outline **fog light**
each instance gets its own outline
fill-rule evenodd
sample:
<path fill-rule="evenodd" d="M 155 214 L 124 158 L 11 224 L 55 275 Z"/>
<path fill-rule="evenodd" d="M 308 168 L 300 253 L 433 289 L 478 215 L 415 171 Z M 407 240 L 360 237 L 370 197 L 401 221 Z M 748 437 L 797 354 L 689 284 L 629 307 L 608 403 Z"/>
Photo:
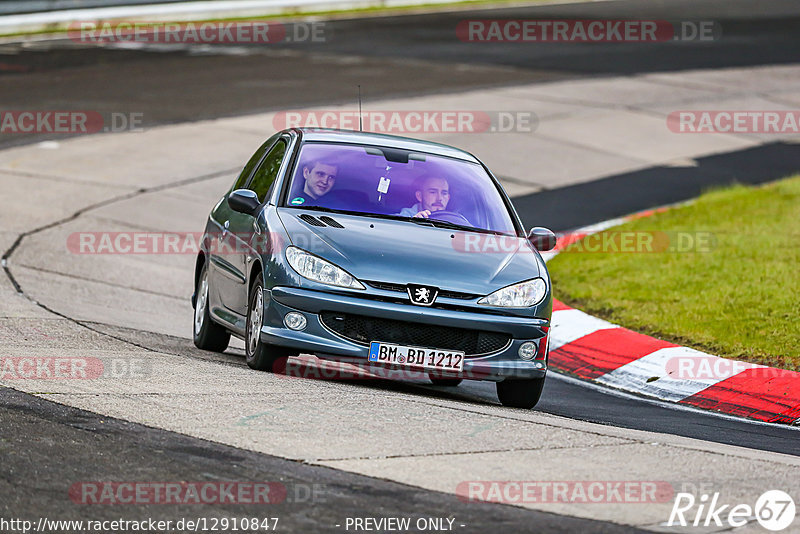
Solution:
<path fill-rule="evenodd" d="M 538 369 L 543 369 L 545 368 L 545 364 L 542 362 L 537 361 L 535 362 L 534 363 L 534 367 Z"/>
<path fill-rule="evenodd" d="M 532 360 L 536 354 L 537 350 L 537 346 L 536 343 L 530 341 L 524 343 L 519 347 L 518 352 L 519 357 L 524 360 Z"/>
<path fill-rule="evenodd" d="M 284 318 L 284 323 L 289 329 L 299 331 L 304 330 L 307 325 L 307 321 L 304 315 L 300 313 L 296 312 L 288 312 Z"/>

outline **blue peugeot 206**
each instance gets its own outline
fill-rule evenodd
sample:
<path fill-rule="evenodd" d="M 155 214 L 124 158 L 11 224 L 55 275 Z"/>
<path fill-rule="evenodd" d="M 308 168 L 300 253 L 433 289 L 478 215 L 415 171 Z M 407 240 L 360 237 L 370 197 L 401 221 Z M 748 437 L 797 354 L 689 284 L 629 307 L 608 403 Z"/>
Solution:
<path fill-rule="evenodd" d="M 232 334 L 245 340 L 247 364 L 254 369 L 272 371 L 279 360 L 302 353 L 364 366 L 418 371 L 427 374 L 434 384 L 456 386 L 464 379 L 494 381 L 502 405 L 531 408 L 539 401 L 548 367 L 548 334 L 552 310 L 551 283 L 540 252 L 555 247 L 555 234 L 538 226 L 526 234 L 510 200 L 486 166 L 473 155 L 449 146 L 388 135 L 334 130 L 292 129 L 276 133 L 260 147 L 209 215 L 194 275 L 194 344 L 203 350 L 224 351 Z"/>

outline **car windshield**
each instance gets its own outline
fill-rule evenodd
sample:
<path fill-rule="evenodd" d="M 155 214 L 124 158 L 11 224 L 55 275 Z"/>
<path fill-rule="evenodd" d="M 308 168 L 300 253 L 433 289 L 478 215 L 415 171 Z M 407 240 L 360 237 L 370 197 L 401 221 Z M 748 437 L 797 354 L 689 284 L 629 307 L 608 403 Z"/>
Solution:
<path fill-rule="evenodd" d="M 346 145 L 327 143 L 306 143 L 301 149 L 300 155 L 284 206 L 348 212 L 388 218 L 403 218 L 422 224 L 511 234 L 515 234 L 515 225 L 499 191 L 482 166 L 465 161 L 395 148 Z"/>

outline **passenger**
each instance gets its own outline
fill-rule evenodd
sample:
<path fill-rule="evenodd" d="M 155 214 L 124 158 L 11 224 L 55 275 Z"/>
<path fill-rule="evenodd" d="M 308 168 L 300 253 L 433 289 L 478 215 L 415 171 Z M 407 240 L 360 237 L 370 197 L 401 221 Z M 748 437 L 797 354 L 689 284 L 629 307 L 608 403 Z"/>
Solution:
<path fill-rule="evenodd" d="M 411 207 L 403 208 L 398 215 L 402 216 L 428 218 L 432 212 L 446 210 L 450 197 L 449 184 L 446 179 L 436 176 L 427 175 L 418 180 L 418 186 L 415 192 L 415 196 L 418 202 Z"/>
<path fill-rule="evenodd" d="M 301 192 L 294 193 L 290 199 L 290 205 L 300 206 L 307 205 L 317 205 L 319 199 L 329 193 L 334 186 L 338 171 L 338 164 L 333 161 L 320 158 L 315 160 L 310 161 L 303 165 L 302 173 L 303 179 L 303 187 Z"/>

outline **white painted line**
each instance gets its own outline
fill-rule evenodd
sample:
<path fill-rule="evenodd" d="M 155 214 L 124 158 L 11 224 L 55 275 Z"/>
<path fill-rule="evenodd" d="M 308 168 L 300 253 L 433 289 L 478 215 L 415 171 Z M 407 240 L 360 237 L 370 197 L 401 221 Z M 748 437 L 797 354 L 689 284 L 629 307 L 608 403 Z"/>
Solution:
<path fill-rule="evenodd" d="M 597 318 L 575 309 L 561 310 L 553 312 L 551 322 L 550 351 L 555 350 L 567 344 L 575 341 L 583 337 L 599 330 L 617 328 L 618 326 L 604 320 Z"/>
<path fill-rule="evenodd" d="M 558 250 L 550 250 L 552 251 L 541 252 L 540 254 L 545 263 L 546 263 L 551 259 L 558 254 Z"/>
<path fill-rule="evenodd" d="M 628 221 L 631 216 L 616 218 L 594 224 L 580 228 L 568 233 L 589 234 L 593 234 L 622 224 Z"/>
<path fill-rule="evenodd" d="M 628 220 L 627 218 L 616 218 L 566 232 L 557 235 L 559 240 L 569 238 L 574 235 L 585 235 L 587 236 L 622 224 Z M 544 261 L 547 262 L 559 253 L 562 249 L 557 248 L 553 250 L 540 253 Z"/>

